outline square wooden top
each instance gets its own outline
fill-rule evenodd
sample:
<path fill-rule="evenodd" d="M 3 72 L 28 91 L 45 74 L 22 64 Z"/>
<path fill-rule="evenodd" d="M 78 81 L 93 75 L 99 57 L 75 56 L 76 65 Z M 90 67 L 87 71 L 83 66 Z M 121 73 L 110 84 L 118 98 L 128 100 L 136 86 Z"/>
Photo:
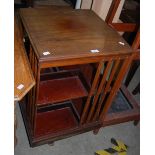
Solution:
<path fill-rule="evenodd" d="M 50 8 L 26 8 L 20 10 L 20 14 L 22 21 L 30 39 L 32 45 L 40 61 L 41 60 L 57 60 L 73 58 L 79 58 L 103 55 L 107 55 L 111 54 L 113 55 L 122 53 L 126 54 L 133 51 L 130 47 L 126 42 L 116 31 L 111 28 L 92 11 L 88 10 L 75 10 L 62 7 L 52 7 Z M 96 53 L 92 53 L 91 50 L 95 50 Z"/>

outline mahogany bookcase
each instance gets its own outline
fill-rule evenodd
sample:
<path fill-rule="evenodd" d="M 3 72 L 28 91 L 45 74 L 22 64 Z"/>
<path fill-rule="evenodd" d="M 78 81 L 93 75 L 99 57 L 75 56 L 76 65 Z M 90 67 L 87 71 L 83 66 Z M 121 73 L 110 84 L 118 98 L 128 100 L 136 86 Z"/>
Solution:
<path fill-rule="evenodd" d="M 129 67 L 134 56 L 134 53 L 126 41 L 114 30 L 103 21 L 94 13 L 90 10 L 74 10 L 63 7 L 52 7 L 48 8 L 28 8 L 20 10 L 20 15 L 23 27 L 24 36 L 29 42 L 27 53 L 36 82 L 35 87 L 30 91 L 21 105 L 21 109 L 30 144 L 32 146 L 34 146 L 53 142 L 57 140 L 78 134 L 93 130 L 96 131 L 104 125 L 103 123 L 108 112 L 118 92 L 125 74 Z"/>

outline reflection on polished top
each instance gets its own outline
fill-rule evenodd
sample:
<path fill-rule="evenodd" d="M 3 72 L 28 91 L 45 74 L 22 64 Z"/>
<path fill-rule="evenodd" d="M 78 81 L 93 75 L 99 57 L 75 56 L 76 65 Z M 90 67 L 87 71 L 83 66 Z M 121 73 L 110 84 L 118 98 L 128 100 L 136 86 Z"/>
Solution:
<path fill-rule="evenodd" d="M 125 41 L 116 31 L 111 28 L 92 11 L 88 10 L 75 10 L 62 7 L 53 7 L 49 8 L 26 8 L 20 10 L 20 15 L 22 19 L 24 25 L 28 34 L 34 49 L 37 55 L 40 60 L 56 60 L 61 59 L 89 57 L 95 56 L 115 54 L 126 53 L 132 52 L 132 50 L 128 44 Z"/>

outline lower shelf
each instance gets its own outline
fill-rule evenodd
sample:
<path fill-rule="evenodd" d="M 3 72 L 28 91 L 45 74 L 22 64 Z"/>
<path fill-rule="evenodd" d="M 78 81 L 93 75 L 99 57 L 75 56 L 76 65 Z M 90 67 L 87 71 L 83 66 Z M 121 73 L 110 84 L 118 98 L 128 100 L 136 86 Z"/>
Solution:
<path fill-rule="evenodd" d="M 36 124 L 35 133 L 34 137 L 36 138 L 42 136 L 44 136 L 50 134 L 50 135 L 63 131 L 75 128 L 78 126 L 78 122 L 74 115 L 74 114 L 71 108 L 69 107 L 65 107 L 60 109 L 44 112 L 38 113 L 36 117 Z"/>
<path fill-rule="evenodd" d="M 123 90 L 119 90 L 107 114 L 103 123 L 103 126 L 114 125 L 112 124 L 117 124 L 125 122 L 138 120 L 140 119 L 140 111 L 138 106 L 136 106 L 129 102 L 129 101 L 124 94 L 125 93 L 121 91 Z"/>

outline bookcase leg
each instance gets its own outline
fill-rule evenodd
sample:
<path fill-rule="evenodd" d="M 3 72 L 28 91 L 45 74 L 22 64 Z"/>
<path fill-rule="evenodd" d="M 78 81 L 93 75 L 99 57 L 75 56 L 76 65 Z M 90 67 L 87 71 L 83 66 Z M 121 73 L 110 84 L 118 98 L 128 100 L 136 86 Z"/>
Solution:
<path fill-rule="evenodd" d="M 98 129 L 93 130 L 93 134 L 96 135 L 97 135 L 100 129 L 101 128 L 96 128 Z"/>
<path fill-rule="evenodd" d="M 139 120 L 135 120 L 134 123 L 135 126 L 137 126 L 139 122 Z"/>
<path fill-rule="evenodd" d="M 52 141 L 47 144 L 50 146 L 54 146 L 54 141 Z"/>

